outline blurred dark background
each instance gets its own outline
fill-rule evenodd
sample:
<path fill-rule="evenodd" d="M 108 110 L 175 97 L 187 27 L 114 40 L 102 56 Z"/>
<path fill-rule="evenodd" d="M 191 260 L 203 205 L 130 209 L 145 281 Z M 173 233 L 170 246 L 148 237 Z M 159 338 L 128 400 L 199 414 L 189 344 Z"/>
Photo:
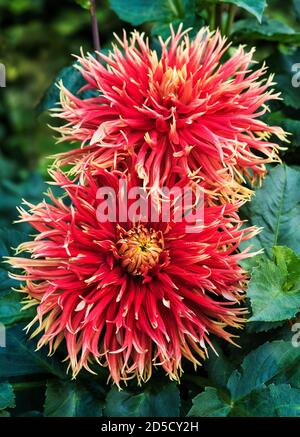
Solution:
<path fill-rule="evenodd" d="M 0 132 L 1 156 L 22 162 L 23 168 L 34 168 L 38 165 L 44 167 L 44 161 L 40 162 L 41 157 L 54 152 L 53 134 L 46 124 L 49 120 L 46 114 L 38 114 L 35 110 L 45 91 L 62 68 L 72 63 L 72 54 L 78 54 L 81 46 L 85 51 L 93 48 L 92 41 L 89 11 L 82 8 L 72 0 L 0 0 L 0 60 L 6 67 L 7 87 L 0 89 L 0 113 L 1 117 Z M 122 24 L 115 14 L 109 8 L 106 1 L 99 1 L 98 6 L 98 19 L 101 32 L 101 43 L 103 47 L 107 46 L 113 31 L 121 30 Z"/>
<path fill-rule="evenodd" d="M 55 145 L 54 133 L 47 125 L 53 122 L 47 111 L 41 111 L 39 105 L 45 93 L 63 67 L 71 65 L 73 61 L 72 54 L 78 54 L 81 46 L 84 50 L 93 50 L 90 13 L 73 0 L 0 0 L 0 62 L 4 64 L 6 69 L 6 88 L 0 88 L 0 226 L 9 226 L 12 220 L 16 218 L 16 208 L 23 196 L 32 201 L 38 200 L 45 189 L 43 179 L 47 177 L 46 169 L 49 162 L 46 156 L 63 150 L 64 145 Z M 131 26 L 121 21 L 105 1 L 97 1 L 97 15 L 101 38 L 101 47 L 108 47 L 113 31 L 119 32 L 124 26 Z"/>

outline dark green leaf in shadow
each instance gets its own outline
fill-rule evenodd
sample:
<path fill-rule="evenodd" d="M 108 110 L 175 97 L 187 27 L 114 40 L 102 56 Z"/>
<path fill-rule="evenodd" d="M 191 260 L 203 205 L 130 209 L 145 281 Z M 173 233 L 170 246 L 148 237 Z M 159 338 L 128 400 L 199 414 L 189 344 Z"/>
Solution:
<path fill-rule="evenodd" d="M 175 417 L 179 416 L 180 400 L 179 391 L 176 383 L 168 382 L 168 381 L 162 384 L 152 384 L 147 386 L 144 390 L 137 393 L 125 390 L 119 391 L 117 387 L 113 386 L 109 392 L 106 399 L 105 416 L 112 417 L 163 417 Z"/>
<path fill-rule="evenodd" d="M 44 413 L 45 417 L 102 417 L 102 412 L 103 402 L 95 397 L 85 386 L 83 383 L 75 381 L 68 381 L 52 380 L 47 382 L 47 386 Z"/>

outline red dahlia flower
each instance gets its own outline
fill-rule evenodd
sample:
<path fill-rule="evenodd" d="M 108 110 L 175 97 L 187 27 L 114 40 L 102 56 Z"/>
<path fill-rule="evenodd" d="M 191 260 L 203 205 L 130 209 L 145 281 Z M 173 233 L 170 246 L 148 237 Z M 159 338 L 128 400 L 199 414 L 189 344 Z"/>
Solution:
<path fill-rule="evenodd" d="M 83 88 L 94 91 L 96 97 L 82 98 L 74 95 L 61 84 L 61 107 L 55 115 L 68 122 L 58 130 L 63 134 L 61 140 L 80 141 L 83 147 L 58 156 L 59 165 L 75 164 L 74 171 L 82 170 L 87 163 L 97 167 L 122 170 L 124 163 L 137 171 L 144 184 L 154 189 L 166 185 L 172 186 L 183 174 L 192 178 L 195 174 L 201 177 L 203 187 L 216 194 L 221 193 L 221 201 L 247 197 L 252 192 L 241 185 L 245 179 L 251 182 L 262 178 L 266 171 L 265 164 L 278 160 L 277 152 L 278 146 L 269 139 L 273 133 L 284 142 L 286 133 L 279 127 L 268 125 L 259 119 L 267 110 L 268 101 L 280 98 L 271 88 L 273 77 L 265 78 L 266 66 L 252 70 L 254 48 L 248 54 L 241 45 L 234 53 L 229 52 L 229 45 L 219 32 L 211 32 L 206 28 L 201 29 L 194 40 L 189 39 L 187 31 L 182 32 L 180 26 L 176 35 L 171 28 L 171 37 L 166 41 L 160 40 L 161 55 L 149 48 L 148 40 L 135 31 L 128 42 L 125 32 L 122 40 L 116 37 L 119 47 L 113 44 L 113 52 L 107 56 L 101 53 L 102 63 L 90 54 L 78 58 L 79 69 L 88 84 Z"/>
<path fill-rule="evenodd" d="M 178 379 L 181 373 L 183 356 L 196 366 L 207 353 L 206 346 L 211 344 L 210 336 L 213 334 L 232 342 L 234 335 L 226 331 L 226 326 L 240 328 L 246 311 L 238 305 L 244 296 L 246 273 L 237 263 L 249 254 L 237 252 L 239 243 L 252 237 L 257 231 L 253 228 L 243 229 L 234 204 L 205 207 L 203 221 L 196 233 L 186 233 L 185 220 L 175 222 L 173 211 L 169 222 L 101 221 L 97 219 L 99 187 L 110 187 L 118 194 L 118 211 L 125 201 L 122 190 L 118 192 L 119 180 L 126 181 L 122 174 L 101 170 L 97 176 L 88 176 L 86 186 L 76 184 L 59 172 L 53 173 L 54 180 L 65 190 L 67 197 L 57 198 L 50 192 L 51 204 L 44 201 L 36 206 L 30 205 L 30 212 L 21 209 L 21 220 L 29 223 L 39 232 L 34 240 L 21 244 L 18 252 L 30 252 L 31 258 L 16 257 L 8 259 L 12 266 L 23 269 L 25 273 L 14 277 L 27 283 L 20 290 L 27 295 L 27 305 L 37 305 L 37 315 L 29 326 L 39 323 L 32 336 L 42 332 L 38 347 L 48 344 L 52 354 L 65 339 L 71 368 L 75 377 L 82 367 L 90 370 L 91 363 L 106 364 L 115 383 L 135 377 L 140 381 L 149 379 L 153 365 L 161 365 L 171 379 Z"/>

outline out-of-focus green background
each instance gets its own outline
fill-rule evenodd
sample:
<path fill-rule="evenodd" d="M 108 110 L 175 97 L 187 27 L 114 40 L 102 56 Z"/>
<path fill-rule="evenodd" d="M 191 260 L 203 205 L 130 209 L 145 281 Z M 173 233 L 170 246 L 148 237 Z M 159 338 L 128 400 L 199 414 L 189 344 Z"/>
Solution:
<path fill-rule="evenodd" d="M 0 0 L 0 60 L 6 67 L 7 87 L 0 90 L 0 113 L 1 117 L 0 134 L 1 156 L 22 162 L 23 169 L 44 168 L 42 157 L 57 150 L 53 143 L 53 134 L 46 124 L 50 119 L 44 114 L 39 115 L 35 109 L 46 90 L 60 70 L 73 62 L 71 54 L 78 54 L 81 46 L 85 50 L 92 50 L 92 41 L 89 11 L 82 8 L 72 0 Z M 116 15 L 108 6 L 106 1 L 100 1 L 98 9 L 98 19 L 101 32 L 101 42 L 103 47 L 107 46 L 113 31 L 119 31 L 123 25 Z"/>
<path fill-rule="evenodd" d="M 12 220 L 16 218 L 16 207 L 23 197 L 33 200 L 39 199 L 44 189 L 43 181 L 47 176 L 48 155 L 61 151 L 67 146 L 55 144 L 55 133 L 47 125 L 54 122 L 46 111 L 40 111 L 39 103 L 61 69 L 73 63 L 72 54 L 79 54 L 80 46 L 85 50 L 93 50 L 90 13 L 73 0 L 0 0 L 0 62 L 6 66 L 6 88 L 0 88 L 0 225 L 9 226 Z M 131 28 L 129 24 L 123 23 L 109 7 L 106 1 L 98 1 L 97 15 L 101 37 L 101 46 L 106 47 L 111 40 L 113 31 L 120 32 L 123 27 Z"/>

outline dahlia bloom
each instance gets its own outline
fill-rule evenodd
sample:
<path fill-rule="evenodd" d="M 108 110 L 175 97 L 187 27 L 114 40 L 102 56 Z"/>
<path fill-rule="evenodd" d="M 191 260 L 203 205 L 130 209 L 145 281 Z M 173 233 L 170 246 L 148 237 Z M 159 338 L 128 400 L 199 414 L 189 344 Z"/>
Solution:
<path fill-rule="evenodd" d="M 20 208 L 21 220 L 30 223 L 38 232 L 34 240 L 20 245 L 17 253 L 28 252 L 32 257 L 11 257 L 8 262 L 15 268 L 24 270 L 23 274 L 12 275 L 17 279 L 25 282 L 20 291 L 26 294 L 25 306 L 37 305 L 37 315 L 28 327 L 36 326 L 32 336 L 42 333 L 38 343 L 38 349 L 47 344 L 52 354 L 65 339 L 70 366 L 75 377 L 82 368 L 92 371 L 96 363 L 109 367 L 110 374 L 116 384 L 136 376 L 139 382 L 150 378 L 153 366 L 161 366 L 171 379 L 179 379 L 182 369 L 182 357 L 190 360 L 196 367 L 207 354 L 207 345 L 212 345 L 210 338 L 212 334 L 232 342 L 234 335 L 226 331 L 227 327 L 241 328 L 246 310 L 239 304 L 244 298 L 247 274 L 237 263 L 250 254 L 238 251 L 239 243 L 252 237 L 257 231 L 253 228 L 244 228 L 236 212 L 238 206 L 233 204 L 205 207 L 203 220 L 196 233 L 186 233 L 185 221 L 174 221 L 174 210 L 168 222 L 160 220 L 155 222 L 120 220 L 120 209 L 125 204 L 124 192 L 119 190 L 119 183 L 122 179 L 130 186 L 134 179 L 127 180 L 123 173 L 99 170 L 97 175 L 86 175 L 86 185 L 79 185 L 57 170 L 52 173 L 55 182 L 65 190 L 65 196 L 57 198 L 49 191 L 50 202 L 44 201 L 35 206 L 28 204 L 30 211 Z M 118 202 L 117 206 L 118 212 L 116 222 L 97 219 L 99 187 L 109 187 L 117 193 Z"/>
<path fill-rule="evenodd" d="M 211 198 L 223 202 L 250 197 L 251 190 L 242 185 L 246 181 L 253 183 L 263 177 L 266 171 L 265 164 L 278 161 L 278 147 L 271 139 L 272 134 L 285 142 L 285 133 L 279 126 L 270 126 L 258 118 L 268 110 L 267 103 L 280 97 L 270 88 L 273 84 L 273 76 L 265 77 L 266 66 L 252 70 L 254 48 L 247 53 L 241 45 L 233 54 L 228 50 L 230 45 L 219 31 L 211 32 L 206 28 L 201 29 L 194 40 L 189 39 L 188 30 L 182 31 L 182 25 L 175 34 L 171 27 L 171 37 L 165 41 L 159 40 L 161 55 L 149 48 L 148 40 L 136 30 L 128 41 L 125 32 L 122 40 L 116 36 L 117 44 L 113 44 L 113 51 L 107 56 L 100 52 L 102 63 L 92 55 L 78 57 L 78 68 L 87 83 L 83 89 L 93 91 L 96 97 L 84 98 L 74 95 L 61 84 L 61 105 L 53 114 L 67 122 L 57 130 L 61 133 L 60 141 L 81 142 L 81 147 L 59 155 L 56 160 L 61 167 L 72 163 L 74 174 L 84 170 L 86 164 L 99 168 L 136 170 L 144 185 L 156 190 L 165 185 L 173 186 L 182 174 L 200 178 L 202 187 L 211 194 Z"/>

